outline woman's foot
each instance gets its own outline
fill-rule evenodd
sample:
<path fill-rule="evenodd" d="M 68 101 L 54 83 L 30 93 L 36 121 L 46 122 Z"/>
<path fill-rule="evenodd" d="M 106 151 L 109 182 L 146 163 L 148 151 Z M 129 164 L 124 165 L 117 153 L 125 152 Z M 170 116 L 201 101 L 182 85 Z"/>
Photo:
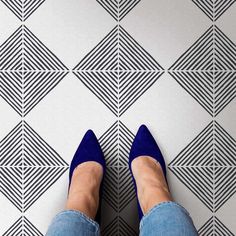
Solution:
<path fill-rule="evenodd" d="M 66 209 L 76 210 L 80 211 L 84 213 L 89 217 L 95 220 L 99 223 L 100 221 L 100 211 L 101 205 L 99 199 L 101 193 L 100 186 L 102 189 L 103 177 L 106 169 L 106 165 L 103 153 L 99 143 L 96 136 L 92 130 L 88 130 L 85 134 L 76 151 L 70 165 L 69 176 L 69 194 L 66 206 Z"/>
<path fill-rule="evenodd" d="M 72 178 L 70 186 L 69 193 L 66 205 L 66 210 L 77 210 L 82 212 L 92 219 L 95 219 L 99 204 L 99 190 L 103 175 L 103 167 L 99 163 L 92 161 L 88 161 L 78 165 L 73 172 Z"/>
<path fill-rule="evenodd" d="M 168 190 L 166 179 L 166 168 L 164 159 L 160 150 L 154 138 L 149 130 L 145 125 L 141 125 L 138 130 L 137 134 L 136 134 L 131 147 L 129 158 L 129 166 L 133 179 L 137 196 L 138 203 L 138 207 L 139 219 L 141 220 L 144 214 L 148 212 L 153 206 L 161 202 L 171 200 L 170 194 Z"/>
<path fill-rule="evenodd" d="M 160 164 L 153 158 L 149 156 L 139 156 L 132 161 L 131 166 L 134 178 L 136 183 L 138 199 L 142 210 L 145 215 L 152 207 L 153 207 L 157 204 L 168 201 L 172 201 L 172 198 L 168 188 L 168 186 Z"/>

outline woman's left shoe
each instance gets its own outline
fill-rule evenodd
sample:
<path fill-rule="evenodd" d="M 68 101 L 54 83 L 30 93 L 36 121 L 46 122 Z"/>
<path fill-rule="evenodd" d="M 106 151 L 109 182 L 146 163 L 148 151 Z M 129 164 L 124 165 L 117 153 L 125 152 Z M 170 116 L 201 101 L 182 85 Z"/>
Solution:
<path fill-rule="evenodd" d="M 101 200 L 103 185 L 103 181 L 106 169 L 106 165 L 104 156 L 102 150 L 98 141 L 93 131 L 92 130 L 88 130 L 85 134 L 75 153 L 70 165 L 69 174 L 69 182 L 68 193 L 70 187 L 72 176 L 74 171 L 79 164 L 89 161 L 94 161 L 100 164 L 103 168 L 103 176 L 102 181 L 100 186 L 99 197 L 99 205 L 97 213 L 95 219 L 99 224 L 100 222 L 101 201 Z"/>
<path fill-rule="evenodd" d="M 131 165 L 132 161 L 136 158 L 140 156 L 149 156 L 153 158 L 159 162 L 166 180 L 167 182 L 166 175 L 166 168 L 164 159 L 158 146 L 154 138 L 148 129 L 145 125 L 141 125 L 139 128 L 137 133 L 133 141 L 130 152 L 129 159 L 129 167 L 132 177 L 134 185 L 137 198 L 138 207 L 139 221 L 143 217 L 143 213 L 138 199 L 137 192 L 137 188 L 135 180 L 132 172 Z"/>

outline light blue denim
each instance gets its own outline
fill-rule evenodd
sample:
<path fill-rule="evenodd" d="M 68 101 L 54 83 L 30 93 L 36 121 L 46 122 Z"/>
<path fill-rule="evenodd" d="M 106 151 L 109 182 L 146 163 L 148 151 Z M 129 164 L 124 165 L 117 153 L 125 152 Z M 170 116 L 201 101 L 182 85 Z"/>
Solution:
<path fill-rule="evenodd" d="M 187 210 L 177 203 L 168 201 L 158 204 L 151 209 L 146 215 L 144 215 L 140 222 L 140 236 L 198 236 L 197 230 L 194 226 L 193 222 Z M 100 229 L 98 223 L 91 219 L 87 216 L 79 211 L 69 210 L 65 210 L 55 216 L 47 232 L 46 236 L 100 236 Z"/>

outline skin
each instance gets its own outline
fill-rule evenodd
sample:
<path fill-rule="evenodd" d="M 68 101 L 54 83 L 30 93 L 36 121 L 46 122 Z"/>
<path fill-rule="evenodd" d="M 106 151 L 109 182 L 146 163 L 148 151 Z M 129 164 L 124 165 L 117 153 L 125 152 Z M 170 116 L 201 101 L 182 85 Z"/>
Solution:
<path fill-rule="evenodd" d="M 93 219 L 95 218 L 96 213 L 98 209 L 99 199 L 99 190 L 103 174 L 103 170 L 102 166 L 98 163 L 93 161 L 89 161 L 81 164 L 77 166 L 73 173 L 68 197 L 65 208 L 68 210 L 77 210 L 82 212 L 86 215 Z"/>
<path fill-rule="evenodd" d="M 90 161 L 81 164 L 74 170 L 68 197 L 65 208 L 69 210 L 77 210 L 82 212 L 94 220 L 98 207 L 99 201 L 99 190 L 103 174 L 103 170 L 101 165 L 96 162 Z M 143 213 L 145 214 L 153 207 L 157 204 L 168 201 L 173 201 L 170 193 L 161 168 L 160 164 L 154 159 L 148 156 L 139 156 L 133 160 L 131 166 L 134 177 L 136 182 L 137 188 L 138 197 Z"/>

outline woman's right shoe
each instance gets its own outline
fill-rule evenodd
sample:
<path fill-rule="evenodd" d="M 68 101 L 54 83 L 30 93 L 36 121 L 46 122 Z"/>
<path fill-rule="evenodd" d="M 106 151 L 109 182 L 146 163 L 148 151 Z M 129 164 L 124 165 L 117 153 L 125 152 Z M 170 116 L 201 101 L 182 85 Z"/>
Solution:
<path fill-rule="evenodd" d="M 143 213 L 138 199 L 137 192 L 137 188 L 135 180 L 133 176 L 132 170 L 131 167 L 132 161 L 136 158 L 140 156 L 149 156 L 153 158 L 159 162 L 165 177 L 166 179 L 166 167 L 164 159 L 158 146 L 154 138 L 146 126 L 144 124 L 140 126 L 132 144 L 129 156 L 129 168 L 132 175 L 132 178 L 134 183 L 135 191 L 136 193 L 138 206 L 139 220 L 143 217 Z"/>
<path fill-rule="evenodd" d="M 103 176 L 100 187 L 99 196 L 99 206 L 95 219 L 99 224 L 100 222 L 101 201 L 103 186 L 103 181 L 106 169 L 106 165 L 104 156 L 102 150 L 98 141 L 93 131 L 90 128 L 85 134 L 76 151 L 70 165 L 69 174 L 69 183 L 68 192 L 70 191 L 69 190 L 73 174 L 74 171 L 79 164 L 89 161 L 94 161 L 100 164 L 103 168 Z"/>

